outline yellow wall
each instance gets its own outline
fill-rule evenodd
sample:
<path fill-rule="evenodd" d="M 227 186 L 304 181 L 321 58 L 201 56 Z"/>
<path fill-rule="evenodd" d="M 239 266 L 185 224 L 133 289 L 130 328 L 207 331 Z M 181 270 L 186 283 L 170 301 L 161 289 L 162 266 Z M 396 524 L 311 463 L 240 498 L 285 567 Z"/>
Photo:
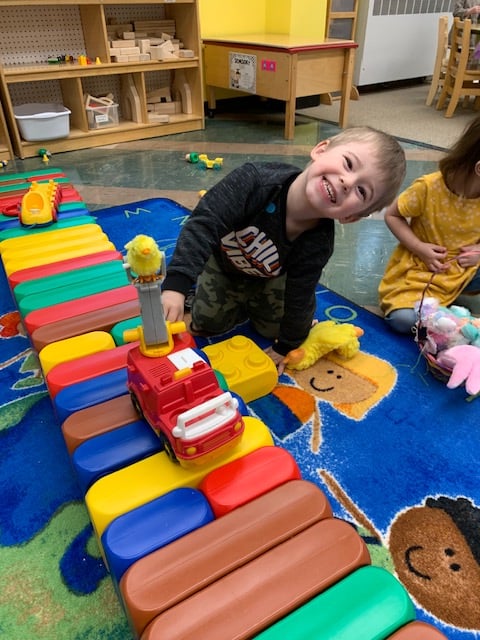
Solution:
<path fill-rule="evenodd" d="M 203 38 L 266 32 L 288 34 L 299 37 L 307 37 L 321 40 L 324 36 L 327 0 L 242 0 L 242 4 L 229 0 L 199 0 L 201 34 Z"/>

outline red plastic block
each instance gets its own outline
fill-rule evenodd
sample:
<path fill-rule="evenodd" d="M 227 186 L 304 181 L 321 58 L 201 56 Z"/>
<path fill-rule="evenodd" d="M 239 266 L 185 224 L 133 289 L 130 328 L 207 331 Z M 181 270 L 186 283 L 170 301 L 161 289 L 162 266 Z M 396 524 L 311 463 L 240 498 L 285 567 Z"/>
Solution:
<path fill-rule="evenodd" d="M 31 335 L 32 344 L 37 352 L 41 351 L 46 345 L 68 338 L 97 330 L 108 331 L 109 333 L 116 324 L 129 319 L 134 318 L 140 315 L 140 304 L 138 298 L 129 301 L 117 304 L 87 313 L 82 313 L 76 316 L 58 321 L 49 323 L 39 327 Z"/>
<path fill-rule="evenodd" d="M 123 260 L 121 252 L 113 250 L 107 250 L 79 257 L 77 257 L 19 270 L 13 273 L 8 277 L 9 285 L 13 290 L 20 282 L 31 280 L 61 273 L 114 260 Z"/>
<path fill-rule="evenodd" d="M 209 640 L 244 639 L 255 637 L 258 633 L 357 569 L 370 563 L 369 553 L 364 542 L 351 525 L 338 519 L 328 518 L 315 524 L 196 593 L 158 616 L 145 630 L 140 640 L 195 640 L 205 637 Z"/>
<path fill-rule="evenodd" d="M 388 637 L 388 640 L 448 640 L 448 638 L 435 627 L 427 623 L 419 621 L 414 621 L 406 625 Z"/>
<path fill-rule="evenodd" d="M 296 480 L 285 484 L 218 519 L 139 560 L 127 570 L 120 581 L 120 590 L 133 627 L 137 634 L 141 634 L 147 624 L 163 611 L 190 597 L 205 587 L 321 520 L 332 516 L 332 510 L 325 495 L 315 484 L 301 480 Z M 211 638 L 199 631 L 195 638 Z M 232 616 L 241 618 L 244 614 L 243 608 L 241 614 Z M 226 632 L 221 640 L 229 637 Z"/>
<path fill-rule="evenodd" d="M 133 406 L 129 393 L 99 404 L 91 406 L 71 414 L 62 424 L 62 431 L 66 446 L 70 455 L 72 455 L 76 448 L 84 442 L 96 436 L 104 434 L 117 428 L 138 420 L 139 416 Z"/>
<path fill-rule="evenodd" d="M 50 370 L 46 376 L 46 380 L 49 391 L 52 398 L 62 389 L 73 384 L 122 368 L 126 367 L 127 357 L 128 351 L 134 346 L 138 346 L 138 342 L 123 345 L 110 350 L 95 353 L 66 362 L 59 363 Z"/>
<path fill-rule="evenodd" d="M 266 493 L 288 481 L 301 478 L 301 473 L 295 460 L 289 452 L 280 447 L 263 447 L 243 457 L 216 469 L 207 475 L 198 487 L 205 495 L 209 502 L 216 517 L 220 517 L 255 498 Z"/>
<path fill-rule="evenodd" d="M 100 310 L 118 304 L 134 300 L 138 300 L 138 292 L 133 284 L 103 292 L 75 300 L 62 303 L 30 312 L 24 319 L 24 324 L 27 332 L 32 335 L 34 331 L 40 327 L 53 322 L 65 320 L 79 315 L 79 310 L 83 313 L 87 313 Z"/>

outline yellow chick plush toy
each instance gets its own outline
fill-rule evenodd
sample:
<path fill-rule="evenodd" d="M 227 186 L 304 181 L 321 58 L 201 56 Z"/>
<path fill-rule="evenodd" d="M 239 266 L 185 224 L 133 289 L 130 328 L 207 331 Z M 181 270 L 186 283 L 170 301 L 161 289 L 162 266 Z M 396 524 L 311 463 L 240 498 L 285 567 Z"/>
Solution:
<path fill-rule="evenodd" d="M 154 239 L 148 235 L 139 234 L 125 245 L 125 249 L 127 249 L 126 260 L 129 267 L 137 277 L 144 279 L 154 279 L 160 270 L 162 265 L 162 253 Z"/>
<path fill-rule="evenodd" d="M 348 359 L 352 357 L 359 351 L 360 345 L 358 338 L 364 333 L 362 329 L 348 323 L 338 324 L 330 320 L 319 322 L 312 327 L 307 337 L 300 347 L 291 351 L 285 356 L 284 361 L 286 367 L 295 370 L 303 370 L 314 365 L 316 361 L 325 355 L 333 351 L 339 356 L 343 358 Z"/>

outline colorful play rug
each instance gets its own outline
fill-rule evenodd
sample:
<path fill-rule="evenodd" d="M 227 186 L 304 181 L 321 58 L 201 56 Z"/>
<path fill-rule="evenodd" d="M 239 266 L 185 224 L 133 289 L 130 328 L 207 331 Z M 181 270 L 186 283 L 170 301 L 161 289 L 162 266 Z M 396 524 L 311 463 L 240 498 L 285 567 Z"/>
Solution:
<path fill-rule="evenodd" d="M 480 399 L 468 400 L 464 389 L 449 390 L 428 372 L 413 340 L 389 333 L 382 320 L 319 285 L 317 293 L 318 318 L 351 323 L 363 329 L 360 352 L 348 362 L 328 355 L 306 371 L 282 376 L 273 393 L 250 403 L 249 410 L 271 429 L 275 442 L 293 454 L 304 479 L 314 482 L 327 494 L 337 516 L 351 523 L 367 542 L 373 563 L 395 573 L 413 598 L 419 619 L 435 624 L 451 640 L 469 640 L 480 636 L 480 485 L 478 468 L 480 457 Z M 0 635 L 11 640 L 128 640 L 132 635 L 94 540 L 90 523 L 40 371 L 38 362 L 21 327 L 4 273 L 0 280 L 0 313 L 1 449 L 0 484 L 2 495 L 0 510 Z M 119 251 L 137 233 L 152 234 L 169 258 L 188 211 L 170 200 L 153 199 L 103 210 L 93 214 Z M 261 341 L 245 323 L 238 332 Z"/>

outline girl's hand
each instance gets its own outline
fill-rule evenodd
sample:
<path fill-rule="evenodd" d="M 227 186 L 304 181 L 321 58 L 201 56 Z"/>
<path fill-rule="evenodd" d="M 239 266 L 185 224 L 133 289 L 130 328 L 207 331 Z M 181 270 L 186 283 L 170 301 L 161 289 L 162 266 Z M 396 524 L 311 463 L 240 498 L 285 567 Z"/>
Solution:
<path fill-rule="evenodd" d="M 429 271 L 435 273 L 447 270 L 450 265 L 445 262 L 447 255 L 447 248 L 431 243 L 421 243 L 416 252 L 417 256 L 424 262 Z"/>
<path fill-rule="evenodd" d="M 184 317 L 184 310 L 185 296 L 178 292 L 170 290 L 162 290 L 162 301 L 165 319 L 166 321 L 175 322 L 182 321 Z"/>
<path fill-rule="evenodd" d="M 281 375 L 285 369 L 284 358 L 285 356 L 278 354 L 271 346 L 264 350 L 267 355 L 272 359 L 275 364 L 277 368 L 278 374 Z"/>
<path fill-rule="evenodd" d="M 468 267 L 477 265 L 480 261 L 480 245 L 469 245 L 460 248 L 460 252 L 457 258 L 458 264 L 462 267 Z"/>

